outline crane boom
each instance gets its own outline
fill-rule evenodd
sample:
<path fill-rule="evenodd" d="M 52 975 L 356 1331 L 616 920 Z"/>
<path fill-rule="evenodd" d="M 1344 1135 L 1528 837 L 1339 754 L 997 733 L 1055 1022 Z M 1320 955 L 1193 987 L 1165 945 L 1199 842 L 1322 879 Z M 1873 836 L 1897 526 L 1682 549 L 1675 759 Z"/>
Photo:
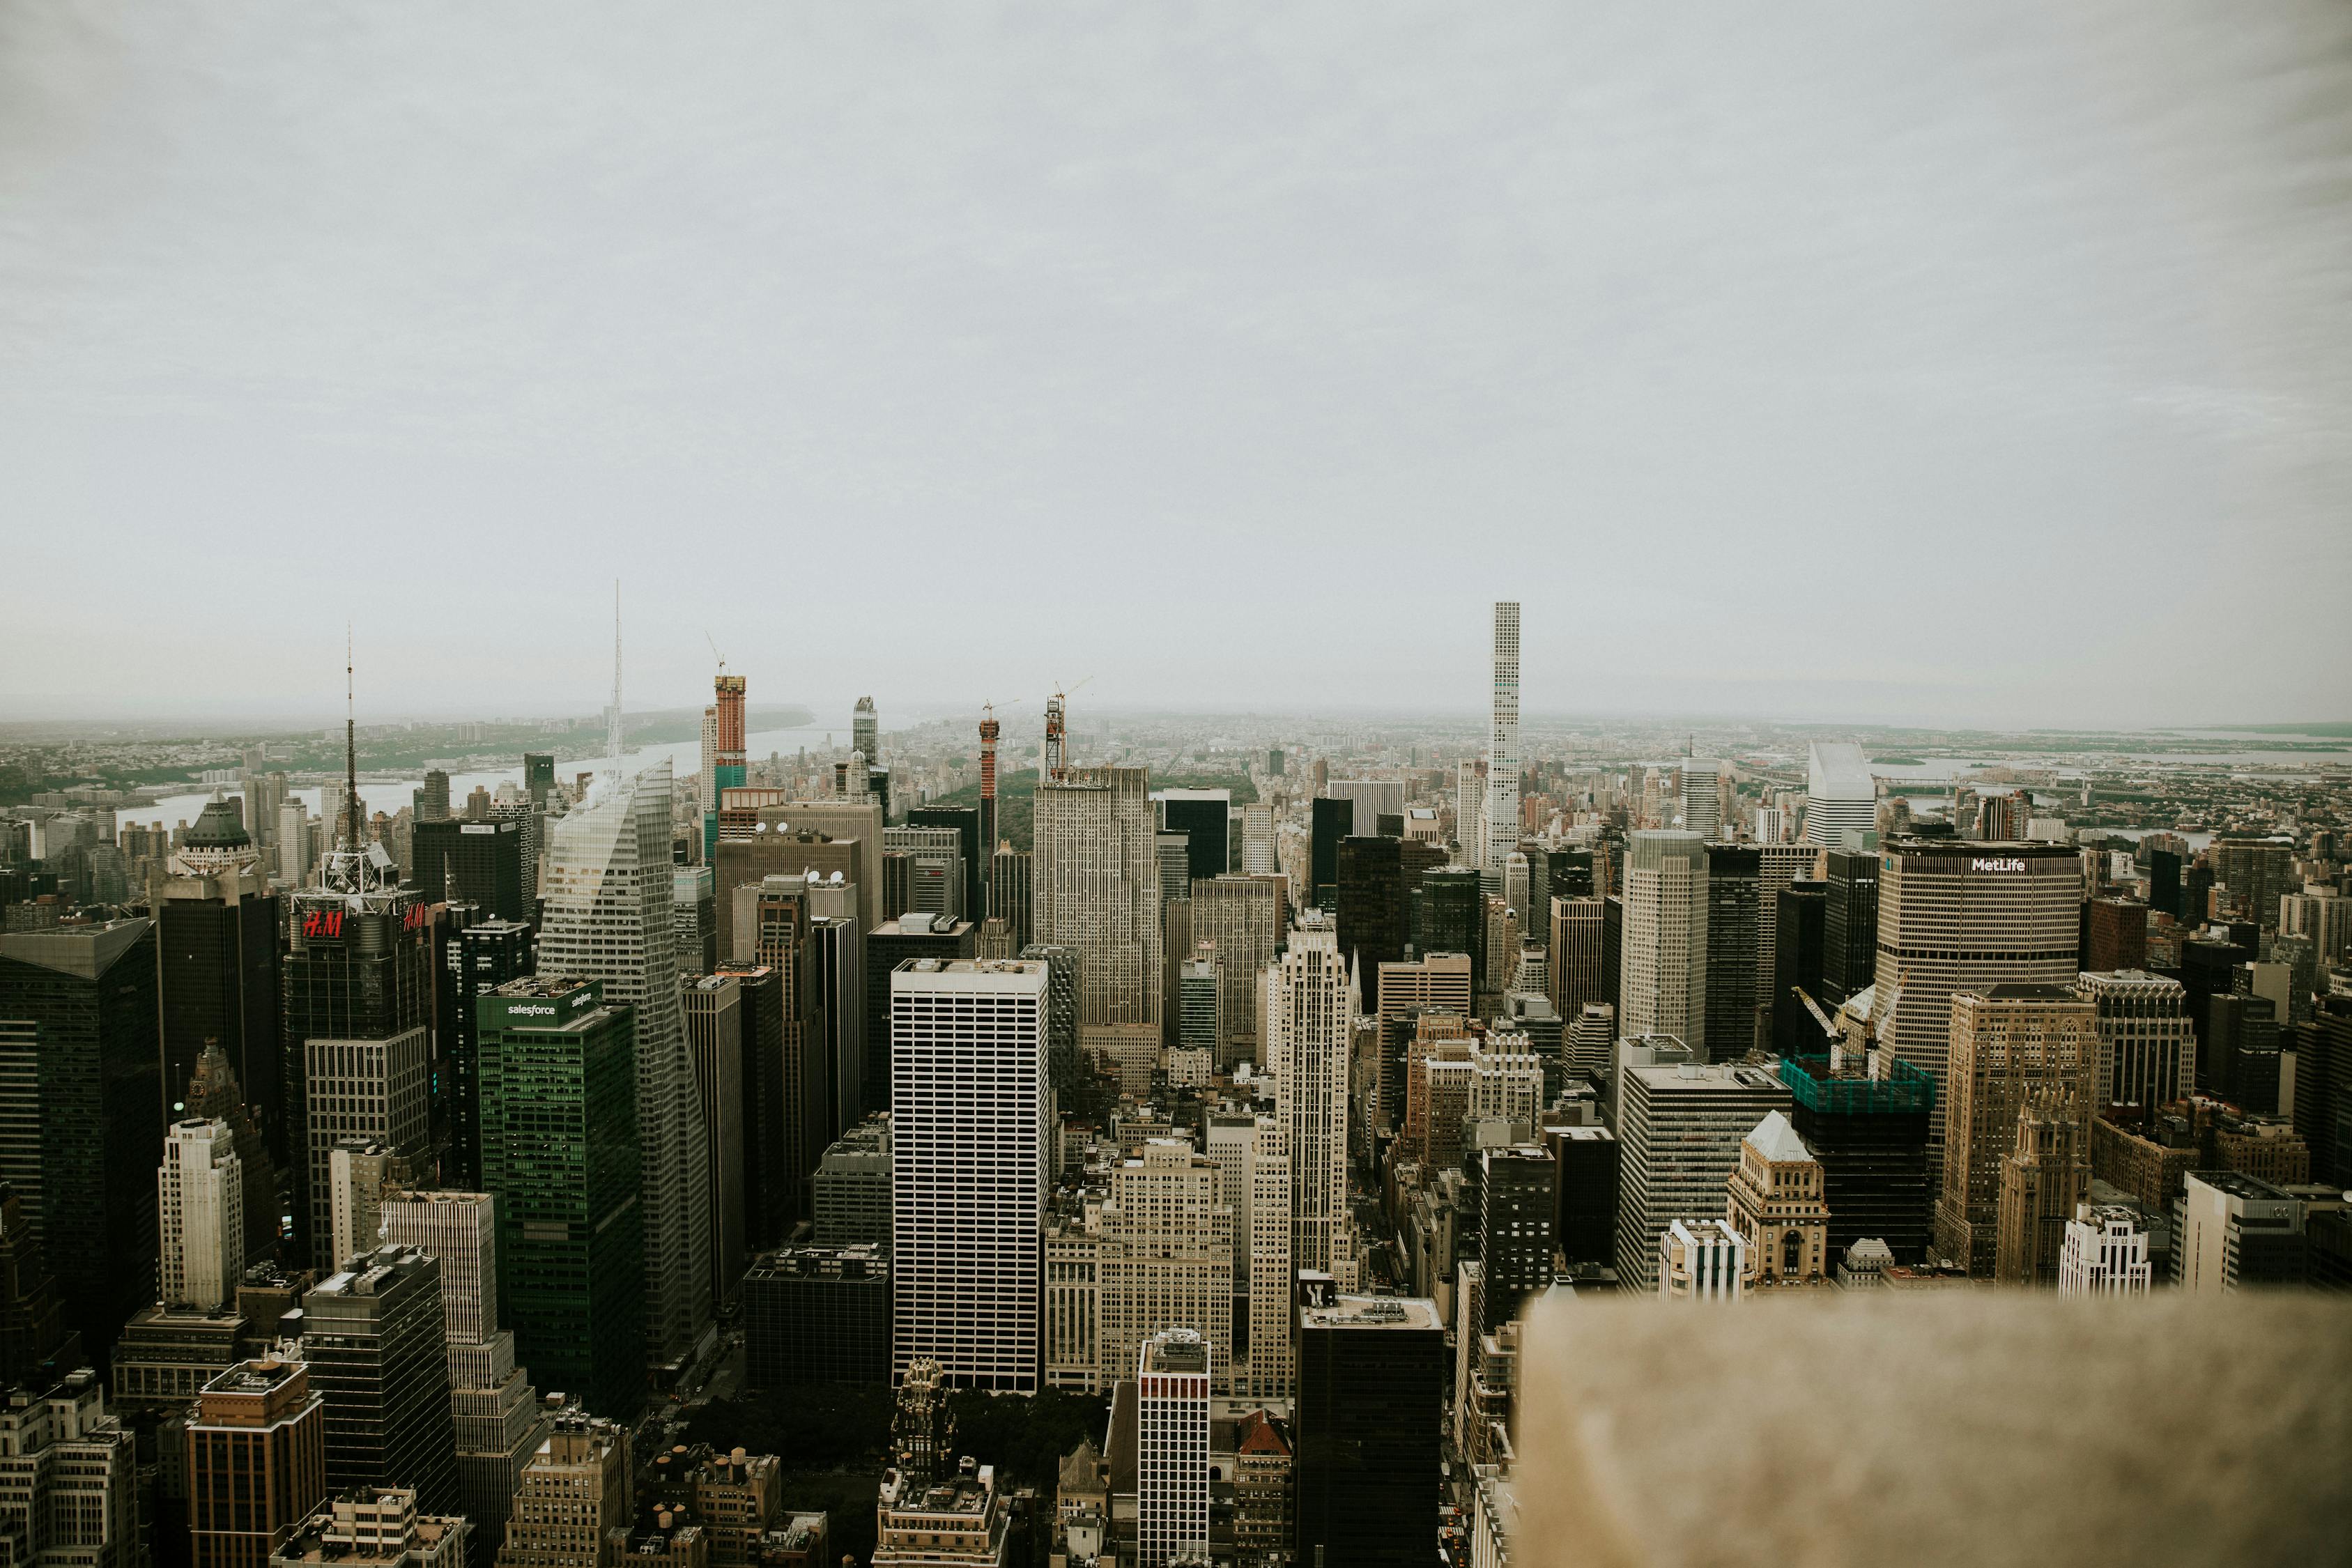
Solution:
<path fill-rule="evenodd" d="M 1815 1000 L 1802 987 L 1794 985 L 1790 988 L 1822 1028 L 1826 1036 L 1833 1040 L 1840 1040 L 1843 1037 L 1842 1032 Z"/>

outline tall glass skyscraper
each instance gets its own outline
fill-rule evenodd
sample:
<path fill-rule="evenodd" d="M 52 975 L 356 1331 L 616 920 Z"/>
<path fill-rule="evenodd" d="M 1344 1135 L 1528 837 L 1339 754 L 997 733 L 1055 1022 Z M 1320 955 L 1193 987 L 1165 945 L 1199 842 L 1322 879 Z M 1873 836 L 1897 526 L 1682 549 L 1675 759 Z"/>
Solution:
<path fill-rule="evenodd" d="M 542 880 L 544 899 L 538 962 L 541 973 L 599 981 L 608 1004 L 631 1008 L 635 1017 L 635 1047 L 648 1352 L 658 1367 L 675 1366 L 692 1356 L 712 1329 L 711 1238 L 702 1110 L 685 1036 L 672 917 L 671 772 L 667 758 L 632 776 L 612 770 L 600 776 L 583 803 L 551 826 Z"/>

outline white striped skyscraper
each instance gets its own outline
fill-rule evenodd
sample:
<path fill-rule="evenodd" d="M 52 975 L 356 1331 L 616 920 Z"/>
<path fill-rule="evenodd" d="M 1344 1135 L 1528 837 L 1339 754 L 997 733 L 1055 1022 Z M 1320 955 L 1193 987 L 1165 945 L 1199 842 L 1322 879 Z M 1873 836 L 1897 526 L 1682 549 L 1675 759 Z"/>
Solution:
<path fill-rule="evenodd" d="M 245 1267 L 243 1173 L 226 1122 L 190 1119 L 170 1128 L 158 1176 L 160 1237 L 160 1299 L 166 1304 L 217 1309 L 233 1298 Z"/>
<path fill-rule="evenodd" d="M 1517 602 L 1496 602 L 1493 607 L 1492 708 L 1488 746 L 1484 868 L 1482 881 L 1488 893 L 1502 892 L 1505 858 L 1517 847 L 1520 837 L 1520 773 L 1519 764 L 1520 607 Z"/>

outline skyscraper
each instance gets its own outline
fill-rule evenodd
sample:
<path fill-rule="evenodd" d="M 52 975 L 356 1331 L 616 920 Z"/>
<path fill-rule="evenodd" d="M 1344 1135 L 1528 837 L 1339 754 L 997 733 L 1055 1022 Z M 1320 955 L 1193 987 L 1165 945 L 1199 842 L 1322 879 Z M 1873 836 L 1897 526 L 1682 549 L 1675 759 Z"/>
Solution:
<path fill-rule="evenodd" d="M 550 1421 L 524 1370 L 516 1364 L 513 1334 L 499 1328 L 501 1304 L 495 1196 L 487 1193 L 437 1191 L 388 1195 L 383 1205 L 383 1235 L 387 1241 L 427 1253 L 440 1260 L 446 1356 L 456 1442 L 456 1470 L 460 1511 L 473 1523 L 467 1551 L 478 1568 L 493 1556 L 528 1461 L 549 1434 Z"/>
<path fill-rule="evenodd" d="M 1211 1343 L 1189 1329 L 1174 1328 L 1154 1334 L 1142 1343 L 1133 1362 L 1138 1391 L 1137 1496 L 1137 1561 L 1140 1568 L 1172 1568 L 1206 1560 L 1209 1543 Z"/>
<path fill-rule="evenodd" d="M 1822 980 L 1827 883 L 1800 880 L 1778 890 L 1773 970 L 1767 982 L 1765 1015 L 1769 1022 L 1768 1048 L 1782 1058 L 1817 1051 L 1820 1031 L 1795 992 L 1800 988 L 1819 1001 L 1824 994 Z"/>
<path fill-rule="evenodd" d="M 1215 1372 L 1218 1393 L 1226 1392 L 1233 1377 L 1235 1213 L 1218 1164 L 1181 1139 L 1152 1139 L 1110 1171 L 1109 1196 L 1101 1210 L 1098 1240 L 1098 1342 L 1104 1388 L 1132 1369 L 1139 1347 L 1169 1327 L 1195 1331 L 1225 1362 Z"/>
<path fill-rule="evenodd" d="M 1046 1194 L 1049 1098 L 1046 1075 L 1047 965 L 1038 960 L 994 961 L 915 959 L 891 974 L 894 1339 L 893 1371 L 899 1377 L 918 1360 L 935 1361 L 952 1385 L 1027 1393 L 1038 1387 L 1041 1226 Z"/>
<path fill-rule="evenodd" d="M 176 1122 L 166 1136 L 163 1162 L 158 1173 L 160 1249 L 159 1292 L 162 1302 L 213 1310 L 234 1300 L 236 1287 L 244 1271 L 245 1203 L 241 1163 L 234 1150 L 230 1130 L 225 1121 L 195 1120 Z"/>
<path fill-rule="evenodd" d="M 418 822 L 413 831 L 414 883 L 424 903 L 467 901 L 475 905 L 484 915 L 517 922 L 530 919 L 531 889 L 525 888 L 523 874 L 525 822 L 516 816 L 492 820 L 454 819 Z"/>
<path fill-rule="evenodd" d="M 533 971 L 533 929 L 525 922 L 492 919 L 469 924 L 449 935 L 442 946 L 443 977 L 435 997 L 439 1010 L 436 1072 L 440 1115 L 446 1125 L 445 1180 L 464 1190 L 478 1189 L 482 1180 L 478 998 Z"/>
<path fill-rule="evenodd" d="M 746 1076 L 744 1023 L 740 983 L 733 976 L 708 974 L 689 979 L 683 992 L 684 1016 L 704 1134 L 698 1152 L 703 1163 L 710 1236 L 710 1289 L 713 1300 L 723 1308 L 730 1304 L 746 1263 L 744 1096 Z"/>
<path fill-rule="evenodd" d="M 608 769 L 582 804 L 553 826 L 541 880 L 545 896 L 539 962 L 542 973 L 600 982 L 608 1005 L 628 1008 L 634 1019 L 647 1350 L 656 1365 L 676 1366 L 698 1352 L 712 1330 L 709 1177 L 701 1149 L 707 1134 L 682 1022 L 680 982 L 675 958 L 669 835 L 671 781 L 667 758 L 631 777 Z"/>
<path fill-rule="evenodd" d="M 1266 973 L 1265 1068 L 1274 1080 L 1277 1110 L 1286 1136 L 1293 1176 L 1292 1254 L 1294 1268 L 1342 1276 L 1352 1273 L 1352 1239 L 1347 1201 L 1349 1054 L 1358 991 L 1331 930 L 1318 923 L 1296 930 L 1277 965 Z"/>
<path fill-rule="evenodd" d="M 1480 1297 L 1477 1314 L 1481 1329 L 1488 1333 L 1516 1318 L 1525 1299 L 1544 1289 L 1551 1283 L 1560 1171 L 1550 1152 L 1538 1144 L 1484 1149 L 1480 1155 Z"/>
<path fill-rule="evenodd" d="M 1719 799 L 1723 782 L 1723 763 L 1717 759 L 1687 757 L 1681 765 L 1681 826 L 1686 830 L 1699 834 L 1703 839 L 1711 841 L 1720 836 L 1724 826 Z"/>
<path fill-rule="evenodd" d="M 1444 848 L 1432 843 L 1376 836 L 1343 837 L 1336 847 L 1336 928 L 1344 957 L 1360 969 L 1377 973 L 1379 964 L 1402 961 L 1412 934 L 1412 900 L 1424 874 L 1445 865 Z"/>
<path fill-rule="evenodd" d="M 1244 1061 L 1262 1068 L 1265 1063 L 1261 975 L 1283 941 L 1282 887 L 1275 879 L 1228 874 L 1192 883 L 1192 933 L 1195 944 L 1207 943 L 1214 947 L 1220 990 L 1219 1008 L 1223 1034 L 1219 1043 L 1218 1066 L 1228 1068 Z"/>
<path fill-rule="evenodd" d="M 1759 1044 L 1758 955 L 1762 941 L 1760 851 L 1753 847 L 1710 843 L 1705 849 L 1707 869 L 1705 999 L 1706 1051 L 1712 1059 L 1736 1060 Z"/>
<path fill-rule="evenodd" d="M 0 1513 L 10 1562 L 33 1565 L 72 1564 L 79 1568 L 142 1568 L 147 1559 L 140 1521 L 135 1438 L 110 1409 L 96 1372 L 81 1367 L 53 1384 L 6 1390 L 0 1414 Z"/>
<path fill-rule="evenodd" d="M 158 1203 L 153 1162 L 166 1125 L 158 1031 L 155 939 L 152 921 L 142 918 L 0 935 L 0 1174 L 36 1218 L 37 1235 L 64 1297 L 67 1321 L 94 1356 L 111 1345 L 130 1316 L 153 1300 Z"/>
<path fill-rule="evenodd" d="M 1488 893 L 1501 892 L 1505 858 L 1517 847 L 1521 832 L 1519 757 L 1520 607 L 1517 602 L 1496 602 L 1493 608 L 1492 706 L 1488 740 L 1484 870 L 1484 885 Z"/>
<path fill-rule="evenodd" d="M 1682 1039 L 1704 1060 L 1707 1058 L 1706 994 L 1709 887 L 1706 848 L 1699 835 L 1682 830 L 1643 830 L 1631 834 L 1625 870 L 1624 919 L 1619 1016 L 1622 1033 L 1629 1037 L 1665 1033 Z M 1648 1251 L 1645 1247 L 1642 1273 L 1647 1273 Z"/>
<path fill-rule="evenodd" d="M 2093 1115 L 2116 1106 L 2137 1107 L 2142 1116 L 2152 1116 L 2162 1107 L 2189 1095 L 2196 1087 L 2196 1037 L 2186 1012 L 2186 993 L 2179 980 L 2136 971 L 2078 973 L 2075 994 L 2095 1005 L 2098 1053 L 2092 1079 Z"/>
<path fill-rule="evenodd" d="M 2091 1089 L 2097 1048 L 2095 1005 L 2076 998 L 2072 984 L 2013 983 L 1960 989 L 1951 994 L 1948 1055 L 1936 1066 L 1948 1068 L 1942 1173 L 1935 1212 L 1937 1250 L 1964 1264 L 1972 1277 L 1991 1278 L 1995 1271 L 2003 1155 L 2015 1152 L 2019 1113 L 2038 1099 L 2078 1123 L 2077 1148 L 2087 1142 Z"/>
<path fill-rule="evenodd" d="M 854 706 L 852 742 L 853 749 L 862 753 L 870 764 L 879 763 L 878 739 L 878 716 L 872 696 L 861 696 Z"/>
<path fill-rule="evenodd" d="M 706 758 L 700 779 L 703 840 L 702 864 L 710 864 L 719 832 L 719 807 L 725 790 L 747 784 L 745 677 L 727 674 L 722 665 L 714 680 L 714 701 L 707 715 Z"/>
<path fill-rule="evenodd" d="M 606 1568 L 614 1560 L 613 1532 L 626 1531 L 634 1511 L 629 1426 L 570 1409 L 556 1416 L 551 1431 L 527 1462 L 496 1561 L 498 1568 Z"/>
<path fill-rule="evenodd" d="M 484 1189 L 495 1196 L 506 1309 L 516 1340 L 515 1355 L 551 1387 L 573 1391 L 616 1416 L 633 1415 L 643 1396 L 645 1306 L 643 1216 L 631 1011 L 604 1004 L 601 984 L 551 976 L 511 982 L 479 998 Z"/>
<path fill-rule="evenodd" d="M 864 1072 L 863 1106 L 868 1112 L 890 1110 L 894 1081 L 892 1017 L 889 996 L 893 972 L 905 961 L 920 957 L 943 961 L 976 957 L 975 931 L 971 922 L 934 919 L 929 915 L 910 913 L 877 925 L 864 937 L 866 1037 L 862 1055 Z"/>
<path fill-rule="evenodd" d="M 205 1384 L 186 1430 L 188 1515 L 192 1568 L 265 1568 L 302 1521 L 327 1496 L 324 1406 L 304 1363 L 272 1356 L 243 1362 L 222 1372 Z"/>
<path fill-rule="evenodd" d="M 983 863 L 989 862 L 1000 847 L 997 779 L 997 753 L 1002 727 L 989 704 L 979 725 L 979 856 Z M 991 899 L 981 907 L 981 916 L 1003 914 Z M 993 894 L 993 879 L 992 874 L 988 892 Z M 1026 938 L 1016 937 L 1016 942 Z"/>
<path fill-rule="evenodd" d="M 1230 872 L 1229 823 L 1232 806 L 1231 789 L 1162 788 L 1150 794 L 1158 807 L 1160 824 L 1168 830 L 1187 835 L 1188 880 L 1207 879 Z"/>
<path fill-rule="evenodd" d="M 1883 1239 L 1898 1263 L 1917 1263 L 1927 1249 L 1934 1184 L 1927 1160 L 1928 1129 L 1936 1097 L 1935 1084 L 1923 1069 L 1878 1052 L 1819 1053 L 1817 1028 L 1802 1054 L 1784 1054 L 1777 1071 L 1792 1097 L 1790 1122 L 1822 1166 L 1829 1215 L 1828 1245 L 1832 1262 L 1863 1237 Z"/>
<path fill-rule="evenodd" d="M 989 858 L 996 847 L 982 838 L 979 812 L 972 807 L 936 806 L 910 806 L 906 815 L 906 830 L 950 829 L 956 832 L 961 884 L 958 903 L 951 912 L 977 927 L 986 916 L 986 886 L 989 871 Z M 921 909 L 929 907 L 919 898 L 913 908 Z"/>
<path fill-rule="evenodd" d="M 1075 947 L 1080 954 L 1080 1024 L 1159 1024 L 1162 967 L 1155 853 L 1156 832 L 1145 769 L 1115 767 L 1066 768 L 1061 781 L 1041 784 L 1034 796 L 1035 941 Z"/>
<path fill-rule="evenodd" d="M 1849 829 L 1873 833 L 1876 825 L 1876 785 L 1860 746 L 1845 742 L 1814 742 L 1810 746 L 1808 786 L 1803 833 L 1804 840 L 1833 849 L 1843 847 L 1843 833 Z"/>
<path fill-rule="evenodd" d="M 1958 1112 L 1958 1086 L 1946 1077 L 1956 1016 L 1951 1000 L 1957 992 L 2018 984 L 2073 986 L 2076 973 L 2083 870 L 2079 854 L 2070 846 L 1903 838 L 1881 853 L 1875 985 L 1888 1002 L 1879 1037 L 1901 1058 L 1926 1068 L 1937 1084 L 1940 1111 Z M 2014 1128 L 2011 1106 L 1996 1136 L 2001 1142 L 1986 1157 L 1997 1161 Z M 1941 1148 L 1940 1121 L 1931 1124 L 1932 1146 Z M 1832 856 L 1832 892 L 1838 869 Z"/>
<path fill-rule="evenodd" d="M 989 908 L 991 915 L 1005 921 L 1011 943 L 1017 952 L 1030 945 L 1034 939 L 1033 854 L 1002 846 L 992 855 L 989 865 Z"/>
<path fill-rule="evenodd" d="M 446 1510 L 456 1503 L 455 1435 L 450 1407 L 439 1260 L 414 1249 L 389 1243 L 352 1259 L 303 1295 L 302 1353 L 325 1405 L 326 1475 L 331 1490 L 392 1486 L 414 1489 L 428 1505 Z"/>
<path fill-rule="evenodd" d="M 245 829 L 227 801 L 208 802 L 170 864 L 154 900 L 164 1091 L 174 1099 L 190 1080 L 207 1041 L 217 1041 L 244 1090 L 273 1160 L 281 1166 L 287 1162 L 289 1132 L 279 1091 L 282 1052 L 280 932 L 284 911 Z"/>
<path fill-rule="evenodd" d="M 1297 1563 L 1353 1568 L 1423 1568 L 1431 1559 L 1441 1488 L 1441 1431 L 1445 1369 L 1444 1332 L 1433 1303 L 1424 1299 L 1373 1298 L 1337 1293 L 1328 1279 L 1303 1279 L 1296 1327 L 1299 1385 L 1296 1424 Z"/>

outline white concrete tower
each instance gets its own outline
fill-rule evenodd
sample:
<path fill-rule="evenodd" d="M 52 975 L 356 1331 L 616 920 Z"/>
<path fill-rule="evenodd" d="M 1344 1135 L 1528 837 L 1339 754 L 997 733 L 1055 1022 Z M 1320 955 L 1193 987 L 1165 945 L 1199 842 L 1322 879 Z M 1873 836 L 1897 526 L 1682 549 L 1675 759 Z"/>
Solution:
<path fill-rule="evenodd" d="M 1506 858 L 1517 847 L 1520 837 L 1519 711 L 1520 661 L 1520 607 L 1517 602 L 1496 602 L 1493 612 L 1492 713 L 1488 742 L 1485 849 L 1482 881 L 1489 894 L 1502 893 Z"/>
<path fill-rule="evenodd" d="M 234 1151 L 232 1135 L 226 1121 L 193 1120 L 177 1122 L 170 1129 L 158 1177 L 160 1236 L 160 1298 L 163 1303 L 216 1310 L 232 1298 L 244 1269 L 242 1163 Z"/>
<path fill-rule="evenodd" d="M 1198 1333 L 1181 1328 L 1160 1332 L 1142 1343 L 1135 1365 L 1138 1384 L 1137 1510 L 1137 1561 L 1140 1568 L 1166 1568 L 1208 1561 L 1210 1405 L 1212 1346 Z"/>

